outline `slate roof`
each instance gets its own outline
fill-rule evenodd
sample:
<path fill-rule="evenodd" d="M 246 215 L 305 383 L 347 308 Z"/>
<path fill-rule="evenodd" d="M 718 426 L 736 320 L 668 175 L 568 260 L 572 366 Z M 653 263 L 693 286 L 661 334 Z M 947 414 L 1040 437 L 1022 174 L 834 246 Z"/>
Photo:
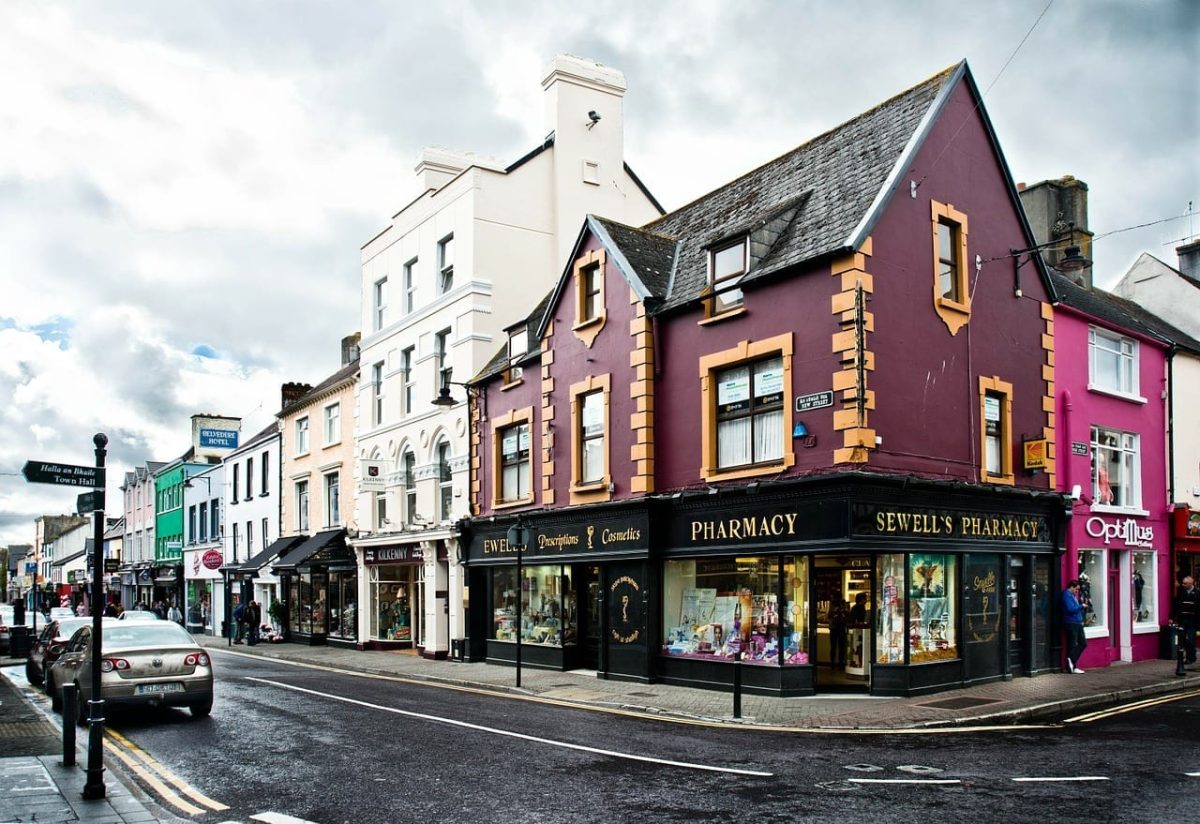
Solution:
<path fill-rule="evenodd" d="M 304 406 L 334 387 L 355 376 L 359 369 L 359 360 L 357 358 L 334 373 L 278 412 L 276 416 L 281 417 L 298 408 Z"/>
<path fill-rule="evenodd" d="M 534 334 L 540 327 L 544 317 L 550 306 L 555 291 L 551 291 L 544 296 L 524 320 L 530 332 L 530 351 L 519 360 L 523 362 L 536 355 L 540 355 L 540 345 L 534 341 Z M 484 381 L 499 374 L 509 365 L 508 344 L 507 340 L 481 370 L 466 383 L 471 384 Z M 508 330 L 521 325 L 521 321 L 507 327 Z"/>
<path fill-rule="evenodd" d="M 858 116 L 679 209 L 642 227 L 642 234 L 623 233 L 620 238 L 636 242 L 626 257 L 639 258 L 642 247 L 654 245 L 645 234 L 679 241 L 678 258 L 666 289 L 658 293 L 666 310 L 698 299 L 707 285 L 707 250 L 716 243 L 755 230 L 783 216 L 779 235 L 763 258 L 756 262 L 746 281 L 846 249 L 864 224 L 906 150 L 921 136 L 921 129 L 940 97 L 966 69 L 964 62 L 943 71 Z M 661 277 L 657 273 L 644 279 L 661 287 Z"/>
<path fill-rule="evenodd" d="M 1097 288 L 1087 288 L 1077 284 L 1069 278 L 1056 272 L 1050 272 L 1059 301 L 1097 319 L 1108 322 L 1118 327 L 1200 354 L 1200 342 L 1153 314 L 1134 302 Z"/>
<path fill-rule="evenodd" d="M 679 243 L 673 238 L 646 230 L 632 228 L 620 223 L 595 216 L 589 216 L 608 236 L 615 248 L 633 268 L 634 272 L 628 272 L 626 276 L 639 279 L 651 295 L 661 298 L 669 293 Z"/>

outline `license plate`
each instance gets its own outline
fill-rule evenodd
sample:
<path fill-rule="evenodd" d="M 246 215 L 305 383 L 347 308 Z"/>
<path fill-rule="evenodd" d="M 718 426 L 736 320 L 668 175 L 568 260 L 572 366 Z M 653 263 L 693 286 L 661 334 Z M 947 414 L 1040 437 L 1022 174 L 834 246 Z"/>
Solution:
<path fill-rule="evenodd" d="M 165 683 L 161 684 L 152 684 L 140 685 L 135 688 L 135 695 L 141 695 L 180 692 L 184 691 L 183 685 L 179 683 Z"/>

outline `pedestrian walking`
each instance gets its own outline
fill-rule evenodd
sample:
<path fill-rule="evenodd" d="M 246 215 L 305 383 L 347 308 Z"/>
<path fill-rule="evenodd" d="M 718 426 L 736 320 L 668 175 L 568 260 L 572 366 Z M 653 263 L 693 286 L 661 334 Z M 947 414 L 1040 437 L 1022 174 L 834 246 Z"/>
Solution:
<path fill-rule="evenodd" d="M 246 625 L 248 634 L 246 642 L 250 645 L 256 645 L 259 640 L 259 635 L 261 623 L 261 611 L 257 601 L 251 600 L 244 613 L 243 619 Z"/>
<path fill-rule="evenodd" d="M 1172 605 L 1172 622 L 1178 629 L 1180 636 L 1179 642 L 1184 650 L 1186 663 L 1189 668 L 1195 668 L 1197 660 L 1196 634 L 1198 613 L 1200 613 L 1200 591 L 1196 588 L 1194 578 L 1189 575 L 1183 578 Z"/>
<path fill-rule="evenodd" d="M 243 618 L 244 620 L 245 605 L 239 602 L 232 612 L 233 626 L 230 631 L 233 635 L 233 644 L 243 644 L 242 640 L 244 628 Z"/>
<path fill-rule="evenodd" d="M 176 604 L 172 603 L 167 614 L 167 620 L 183 625 L 183 614 Z"/>
<path fill-rule="evenodd" d="M 1067 657 L 1068 671 L 1075 674 L 1082 674 L 1086 671 L 1076 666 L 1087 644 L 1084 632 L 1084 608 L 1080 598 L 1080 581 L 1072 579 L 1062 593 L 1063 622 L 1067 637 Z"/>

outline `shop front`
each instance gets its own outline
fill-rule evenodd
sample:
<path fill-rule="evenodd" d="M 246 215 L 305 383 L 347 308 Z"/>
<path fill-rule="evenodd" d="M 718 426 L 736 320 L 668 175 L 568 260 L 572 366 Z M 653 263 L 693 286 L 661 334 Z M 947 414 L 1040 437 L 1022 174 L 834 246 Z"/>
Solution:
<path fill-rule="evenodd" d="M 365 649 L 414 649 L 425 644 L 425 575 L 427 555 L 437 549 L 421 542 L 400 545 L 366 546 L 361 549 L 363 578 L 366 585 L 365 595 L 368 611 L 366 616 L 365 637 L 361 647 Z"/>
<path fill-rule="evenodd" d="M 671 510 L 663 515 L 661 644 L 654 671 L 657 681 L 728 690 L 738 664 L 744 690 L 786 696 L 853 690 L 879 695 L 911 695 L 1055 669 L 1052 618 L 1058 556 L 1054 535 L 1064 519 L 1062 499 L 1055 495 L 964 488 L 919 481 L 891 484 L 884 479 L 853 478 L 779 483 L 763 490 L 707 493 L 663 500 Z"/>
<path fill-rule="evenodd" d="M 180 605 L 188 631 L 194 634 L 214 634 L 214 629 L 219 630 L 219 625 L 214 627 L 213 614 L 214 591 L 220 590 L 222 579 L 221 569 L 224 564 L 224 556 L 220 549 L 213 547 L 202 547 L 184 551 L 183 566 L 185 577 L 185 602 Z"/>
<path fill-rule="evenodd" d="M 471 659 L 514 665 L 520 656 L 521 666 L 557 670 L 582 669 L 596 671 L 601 677 L 650 681 L 650 638 L 659 582 L 649 560 L 650 535 L 649 500 L 633 505 L 603 505 L 520 516 L 519 525 L 526 529 L 524 547 L 510 541 L 509 528 L 518 525 L 518 517 L 475 523 L 469 536 L 468 573 L 470 602 L 467 643 Z"/>
<path fill-rule="evenodd" d="M 1181 505 L 1174 509 L 1171 515 L 1173 561 L 1172 565 L 1173 577 L 1163 591 L 1172 595 L 1185 577 L 1189 576 L 1200 580 L 1200 511 Z"/>
<path fill-rule="evenodd" d="M 238 600 L 255 600 L 260 604 L 263 623 L 270 624 L 277 636 L 283 630 L 283 600 L 279 577 L 274 572 L 271 562 L 285 557 L 294 549 L 307 540 L 308 536 L 299 535 L 279 538 L 243 563 L 231 569 L 228 576 L 236 585 Z"/>
<path fill-rule="evenodd" d="M 1168 521 L 1144 513 L 1112 514 L 1093 510 L 1088 514 L 1077 514 L 1071 524 L 1069 545 L 1063 577 L 1080 581 L 1080 597 L 1084 607 L 1084 632 L 1089 644 L 1080 658 L 1080 668 L 1105 666 L 1118 661 L 1130 662 L 1157 658 L 1160 653 L 1161 628 L 1167 622 L 1171 590 Z"/>
<path fill-rule="evenodd" d="M 280 579 L 281 592 L 285 593 L 283 614 L 287 620 L 287 641 L 313 645 L 324 644 L 351 646 L 357 644 L 355 619 L 357 596 L 357 565 L 353 553 L 347 544 L 345 528 L 318 533 L 300 544 L 272 566 Z"/>
<path fill-rule="evenodd" d="M 151 569 L 152 577 L 152 599 L 146 603 L 151 608 L 160 601 L 168 607 L 173 604 L 182 607 L 185 585 L 184 568 L 181 562 L 172 564 L 156 565 Z"/>

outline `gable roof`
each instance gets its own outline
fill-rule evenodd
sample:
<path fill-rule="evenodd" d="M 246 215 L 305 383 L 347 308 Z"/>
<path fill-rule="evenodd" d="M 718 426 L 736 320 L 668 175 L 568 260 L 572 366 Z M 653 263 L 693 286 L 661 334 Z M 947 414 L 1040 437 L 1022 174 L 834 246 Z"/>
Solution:
<path fill-rule="evenodd" d="M 283 417 L 310 403 L 327 392 L 354 378 L 359 369 L 359 358 L 355 359 L 344 366 L 278 412 L 275 417 Z"/>
<path fill-rule="evenodd" d="M 1200 342 L 1153 314 L 1134 302 L 1097 288 L 1085 288 L 1059 273 L 1053 273 L 1052 278 L 1060 303 L 1074 308 L 1085 314 L 1118 327 L 1200 355 Z"/>
<path fill-rule="evenodd" d="M 800 264 L 859 248 L 874 227 L 955 89 L 963 82 L 978 105 L 976 109 L 1003 170 L 1008 192 L 1029 246 L 1034 244 L 1012 178 L 966 61 L 938 73 L 865 112 L 661 218 L 636 229 L 609 220 L 589 217 L 590 223 L 636 291 L 645 292 L 659 301 L 647 310 L 661 313 L 699 300 L 708 289 L 708 252 L 716 243 L 749 235 L 751 265 L 742 283 L 752 282 Z M 1040 260 L 1034 259 L 1047 290 L 1054 289 Z"/>

